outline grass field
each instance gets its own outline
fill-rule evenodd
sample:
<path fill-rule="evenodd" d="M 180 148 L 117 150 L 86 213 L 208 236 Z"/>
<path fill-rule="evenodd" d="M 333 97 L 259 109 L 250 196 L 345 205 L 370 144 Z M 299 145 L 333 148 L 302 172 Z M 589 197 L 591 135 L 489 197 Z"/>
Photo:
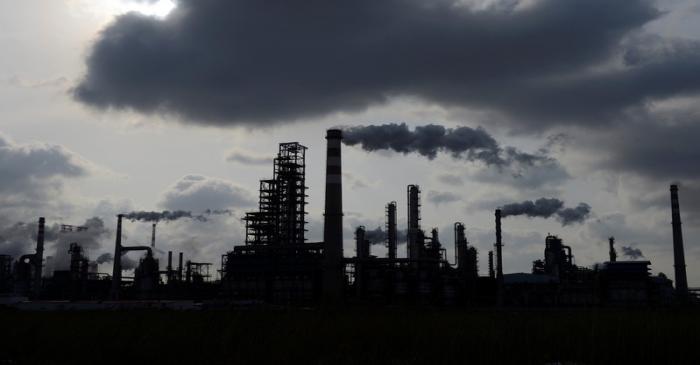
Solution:
<path fill-rule="evenodd" d="M 524 364 L 571 363 L 580 364 L 632 363 L 643 364 L 692 364 L 697 356 L 696 346 L 700 337 L 700 312 L 660 310 L 521 310 L 353 309 L 339 310 L 245 310 L 186 312 L 162 311 L 83 312 L 28 312 L 0 311 L 0 364 L 38 363 L 43 364 L 110 363 L 231 364 L 301 363 L 310 364 L 365 364 L 372 363 L 395 364 Z"/>

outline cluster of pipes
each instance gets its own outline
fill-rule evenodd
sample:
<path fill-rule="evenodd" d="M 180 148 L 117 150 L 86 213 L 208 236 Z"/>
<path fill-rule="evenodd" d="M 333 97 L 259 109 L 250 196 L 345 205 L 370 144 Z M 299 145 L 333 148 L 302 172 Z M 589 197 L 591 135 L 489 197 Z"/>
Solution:
<path fill-rule="evenodd" d="M 177 270 L 173 268 L 173 252 L 168 250 L 167 261 L 167 266 L 165 271 L 159 271 L 158 264 L 153 255 L 153 251 L 155 248 L 155 242 L 156 224 L 152 224 L 151 246 L 122 246 L 122 223 L 124 216 L 122 213 L 117 216 L 117 226 L 115 242 L 115 251 L 113 263 L 113 270 L 110 294 L 111 299 L 118 300 L 120 295 L 122 280 L 122 264 L 121 259 L 123 254 L 130 251 L 146 251 L 146 255 L 142 260 L 138 268 L 136 277 L 146 278 L 142 286 L 141 290 L 146 291 L 153 290 L 157 284 L 160 274 L 165 274 L 169 283 L 178 282 L 182 282 L 184 275 L 184 280 L 189 283 L 192 279 L 193 267 L 211 264 L 207 263 L 200 263 L 187 261 L 186 268 L 183 264 L 183 252 L 179 253 Z"/>
<path fill-rule="evenodd" d="M 409 260 L 416 261 L 426 257 L 425 252 L 438 253 L 439 257 L 431 256 L 444 261 L 443 255 L 445 251 L 441 246 L 437 229 L 433 227 L 430 238 L 426 238 L 419 224 L 420 218 L 420 202 L 419 198 L 420 190 L 416 184 L 407 186 L 408 204 L 407 255 Z M 475 248 L 472 254 L 466 237 L 466 228 L 462 222 L 454 222 L 455 266 L 461 270 L 466 270 L 469 266 L 469 256 L 476 254 Z M 385 242 L 388 249 L 387 256 L 388 260 L 396 260 L 398 237 L 396 211 L 397 203 L 393 201 L 386 205 L 385 209 L 386 215 L 386 220 L 385 224 L 386 234 Z M 366 226 L 358 226 L 355 231 L 356 255 L 358 259 L 370 259 L 370 240 L 366 239 Z"/>

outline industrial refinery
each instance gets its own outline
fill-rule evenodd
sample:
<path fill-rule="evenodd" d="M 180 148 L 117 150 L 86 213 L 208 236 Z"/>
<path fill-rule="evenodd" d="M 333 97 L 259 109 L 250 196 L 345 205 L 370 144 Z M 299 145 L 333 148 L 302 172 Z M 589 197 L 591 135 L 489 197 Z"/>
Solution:
<path fill-rule="evenodd" d="M 400 204 L 395 201 L 386 201 L 383 239 L 387 249 L 386 258 L 373 255 L 365 226 L 354 227 L 355 257 L 349 257 L 343 250 L 342 130 L 332 129 L 327 132 L 323 242 L 309 242 L 305 236 L 307 187 L 305 183 L 307 147 L 296 142 L 280 143 L 271 178 L 260 180 L 257 210 L 244 214 L 245 240 L 221 255 L 221 262 L 197 262 L 187 259 L 187 252 L 168 252 L 159 257 L 155 253 L 156 227 L 153 223 L 151 245 L 127 246 L 122 244 L 122 225 L 129 219 L 123 214 L 117 215 L 112 273 L 99 273 L 95 260 L 86 256 L 80 242 L 70 243 L 68 270 L 49 270 L 44 256 L 45 218 L 39 218 L 35 252 L 14 257 L 0 253 L 0 295 L 14 306 L 66 303 L 113 307 L 120 304 L 177 306 L 185 302 L 208 306 L 274 305 L 289 306 L 356 305 L 420 305 L 466 307 L 510 306 L 517 307 L 669 306 L 697 303 L 694 288 L 688 288 L 680 216 L 678 185 L 670 186 L 673 237 L 667 248 L 673 251 L 675 274 L 672 281 L 662 274 L 650 275 L 650 261 L 619 261 L 613 236 L 608 241 L 608 261 L 590 267 L 577 266 L 573 260 L 574 252 L 561 236 L 543 235 L 543 257 L 533 262 L 531 273 L 509 273 L 503 262 L 503 245 L 502 209 L 494 209 L 494 250 L 480 253 L 468 240 L 466 223 L 453 223 L 454 258 L 448 256 L 437 229 L 421 226 L 421 187 L 414 184 L 407 185 L 405 198 L 407 223 L 405 230 L 396 227 Z M 136 251 L 142 254 L 132 271 L 124 271 L 124 253 Z M 88 227 L 61 225 L 61 232 L 82 231 Z M 406 254 L 399 254 L 399 242 L 405 240 Z M 488 268 L 486 276 L 479 276 L 479 265 Z"/>

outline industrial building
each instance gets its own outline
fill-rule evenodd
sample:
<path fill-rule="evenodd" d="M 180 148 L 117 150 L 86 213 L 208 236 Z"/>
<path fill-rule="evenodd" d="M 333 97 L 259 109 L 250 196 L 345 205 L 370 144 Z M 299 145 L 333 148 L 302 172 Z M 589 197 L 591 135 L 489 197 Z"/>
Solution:
<path fill-rule="evenodd" d="M 343 252 L 342 130 L 327 130 L 324 225 L 322 242 L 309 242 L 305 236 L 307 188 L 305 184 L 307 148 L 298 142 L 281 143 L 273 164 L 272 178 L 260 180 L 258 208 L 245 214 L 245 241 L 222 255 L 217 278 L 213 263 L 186 261 L 181 251 L 174 267 L 172 251 L 167 253 L 167 262 L 163 265 L 155 255 L 155 223 L 150 246 L 123 246 L 122 241 L 123 214 L 117 217 L 112 273 L 97 273 L 96 264 L 86 256 L 79 241 L 70 245 L 70 265 L 68 269 L 45 272 L 44 245 L 45 218 L 39 218 L 35 252 L 16 258 L 0 254 L 0 294 L 24 296 L 32 300 L 105 301 L 137 300 L 141 301 L 186 300 L 238 303 L 312 306 L 316 305 L 361 304 L 383 305 L 414 304 L 465 306 L 646 306 L 693 302 L 694 298 L 687 285 L 677 186 L 671 185 L 675 286 L 666 276 L 649 274 L 650 261 L 618 261 L 613 238 L 609 241 L 609 260 L 591 268 L 576 266 L 572 248 L 554 234 L 544 237 L 543 259 L 534 261 L 530 273 L 506 273 L 503 265 L 502 216 L 500 208 L 495 210 L 495 249 L 486 253 L 488 274 L 479 276 L 479 252 L 468 242 L 465 223 L 457 222 L 453 224 L 454 258 L 451 263 L 436 227 L 426 230 L 421 224 L 421 188 L 414 184 L 407 185 L 406 194 L 406 256 L 399 257 L 398 205 L 396 201 L 387 202 L 385 209 L 385 232 L 386 258 L 373 255 L 365 226 L 355 227 L 356 256 L 348 258 Z M 125 277 L 122 262 L 123 254 L 132 250 L 143 253 L 131 277 Z M 65 225 L 64 229 L 87 229 Z"/>

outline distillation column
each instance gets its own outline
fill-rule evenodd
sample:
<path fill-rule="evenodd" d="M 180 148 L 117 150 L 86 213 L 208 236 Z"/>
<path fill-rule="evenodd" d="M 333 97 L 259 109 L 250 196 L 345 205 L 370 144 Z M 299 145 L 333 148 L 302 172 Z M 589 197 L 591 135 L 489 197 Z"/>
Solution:
<path fill-rule="evenodd" d="M 419 198 L 420 190 L 417 185 L 408 185 L 407 190 L 408 212 L 407 242 L 408 258 L 412 260 L 416 260 L 420 258 L 421 254 L 421 246 L 423 242 L 420 242 L 419 238 L 420 224 L 420 202 Z"/>
<path fill-rule="evenodd" d="M 386 211 L 386 223 L 387 237 L 388 257 L 393 260 L 397 258 L 397 235 L 396 212 L 396 202 L 391 202 L 387 204 Z"/>

